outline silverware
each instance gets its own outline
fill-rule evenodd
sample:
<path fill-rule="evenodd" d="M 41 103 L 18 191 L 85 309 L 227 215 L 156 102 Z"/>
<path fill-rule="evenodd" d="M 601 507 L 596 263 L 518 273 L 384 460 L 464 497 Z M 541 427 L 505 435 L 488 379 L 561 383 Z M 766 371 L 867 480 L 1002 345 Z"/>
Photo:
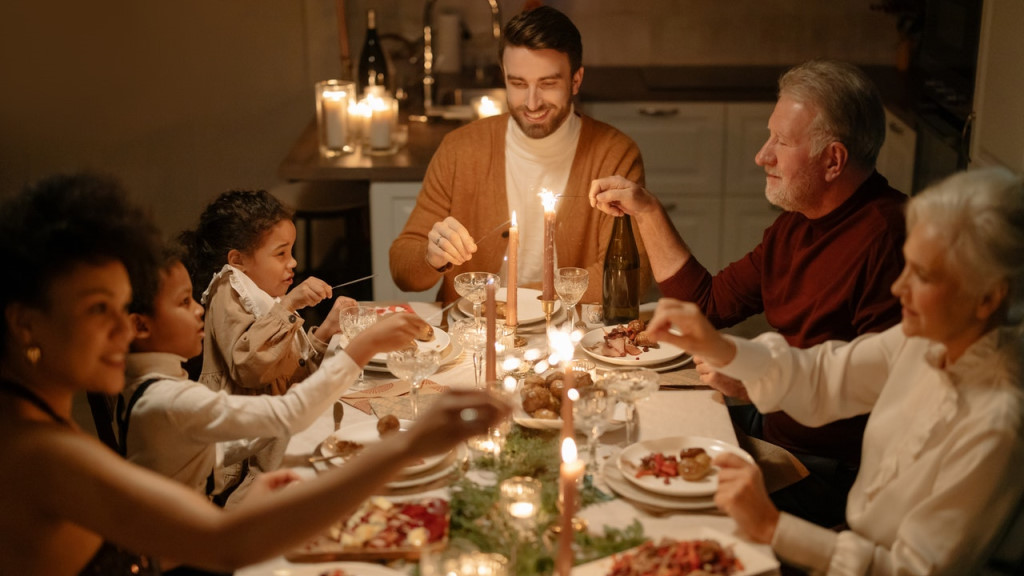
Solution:
<path fill-rule="evenodd" d="M 456 300 L 445 306 L 437 312 L 432 314 L 426 318 L 423 319 L 428 323 L 435 319 L 439 316 L 445 313 L 458 303 L 458 298 Z M 448 318 L 444 315 L 444 319 Z"/>
<path fill-rule="evenodd" d="M 334 429 L 336 431 L 340 429 L 340 425 L 343 418 L 344 412 L 344 404 L 339 400 L 335 402 L 333 407 Z"/>

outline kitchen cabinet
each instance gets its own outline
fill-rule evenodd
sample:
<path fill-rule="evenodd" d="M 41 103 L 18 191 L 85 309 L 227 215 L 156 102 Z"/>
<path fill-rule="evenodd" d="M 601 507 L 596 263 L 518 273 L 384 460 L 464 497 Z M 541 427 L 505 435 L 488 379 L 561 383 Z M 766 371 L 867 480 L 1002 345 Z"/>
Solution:
<path fill-rule="evenodd" d="M 971 143 L 972 166 L 1001 164 L 1019 173 L 1024 173 L 1024 97 L 1024 74 L 1020 74 L 1024 54 L 1024 3 L 1019 0 L 986 0 L 983 5 L 981 32 L 974 102 L 976 118 Z"/>
<path fill-rule="evenodd" d="M 648 189 L 660 199 L 673 223 L 698 259 L 712 272 L 743 255 L 760 242 L 762 232 L 778 215 L 764 197 L 764 172 L 754 162 L 754 156 L 767 137 L 767 121 L 775 104 L 767 102 L 598 102 L 584 104 L 583 111 L 599 120 L 609 123 L 633 138 L 643 154 Z"/>
<path fill-rule="evenodd" d="M 437 291 L 437 285 L 423 292 L 403 292 L 395 285 L 390 272 L 389 259 L 389 251 L 391 243 L 403 229 L 415 205 L 417 196 L 422 186 L 422 182 L 372 182 L 370 186 L 371 258 L 375 301 L 423 301 L 434 302 Z"/>
<path fill-rule="evenodd" d="M 914 171 L 917 135 L 915 130 L 886 108 L 886 132 L 885 141 L 879 153 L 876 163 L 876 169 L 882 176 L 886 177 L 890 185 L 896 189 L 908 195 L 914 192 Z"/>

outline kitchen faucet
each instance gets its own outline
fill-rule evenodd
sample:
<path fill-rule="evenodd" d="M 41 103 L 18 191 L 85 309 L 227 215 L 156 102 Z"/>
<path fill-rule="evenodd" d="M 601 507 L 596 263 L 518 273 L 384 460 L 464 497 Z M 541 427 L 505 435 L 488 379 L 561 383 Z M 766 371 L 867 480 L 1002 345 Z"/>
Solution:
<path fill-rule="evenodd" d="M 432 15 L 436 0 L 426 0 L 424 12 L 424 50 L 423 65 L 424 75 L 423 79 L 424 99 L 424 112 L 428 113 L 433 106 L 435 79 L 433 73 L 432 30 Z M 502 24 L 501 11 L 497 0 L 487 0 L 491 11 L 492 31 L 495 40 L 500 40 Z"/>

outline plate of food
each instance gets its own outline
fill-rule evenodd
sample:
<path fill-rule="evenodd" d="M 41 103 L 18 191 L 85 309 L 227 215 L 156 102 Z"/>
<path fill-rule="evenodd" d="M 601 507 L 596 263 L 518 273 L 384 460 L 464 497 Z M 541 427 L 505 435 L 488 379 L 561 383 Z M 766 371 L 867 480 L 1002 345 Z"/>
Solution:
<path fill-rule="evenodd" d="M 655 343 L 646 334 L 644 321 L 634 320 L 625 325 L 597 328 L 584 335 L 579 346 L 594 359 L 611 364 L 625 366 L 651 366 L 666 363 L 685 354 L 685 351 L 667 342 Z"/>
<path fill-rule="evenodd" d="M 542 293 L 538 290 L 525 288 L 517 288 L 517 319 L 520 326 L 545 320 L 545 316 L 542 303 L 539 299 Z M 507 297 L 507 287 L 500 287 L 495 290 L 496 312 L 496 318 L 506 318 L 506 313 L 505 309 Z M 467 317 L 473 317 L 473 303 L 463 297 L 458 303 L 457 308 Z M 561 305 L 560 301 L 556 300 L 554 304 L 553 314 L 559 310 Z"/>
<path fill-rule="evenodd" d="M 437 350 L 441 352 L 443 357 L 447 357 L 446 353 L 451 345 L 451 339 L 449 334 L 443 330 L 426 324 L 424 329 L 417 336 L 415 340 L 413 341 L 420 350 Z M 388 354 L 385 352 L 375 354 L 369 362 L 381 365 L 386 365 Z"/>
<path fill-rule="evenodd" d="M 671 510 L 704 510 L 716 508 L 713 496 L 689 497 L 675 497 L 658 494 L 641 489 L 625 478 L 615 460 L 607 460 L 602 468 L 602 474 L 609 487 L 618 495 L 628 500 L 644 505 L 660 509 Z"/>
<path fill-rule="evenodd" d="M 406 573 L 378 564 L 363 562 L 318 562 L 315 563 L 290 564 L 270 567 L 256 571 L 250 568 L 237 572 L 246 576 L 406 576 Z"/>
<path fill-rule="evenodd" d="M 288 561 L 319 562 L 334 560 L 383 560 L 396 559 L 417 560 L 425 549 L 442 549 L 447 545 L 450 513 L 449 501 L 437 497 L 408 500 L 391 499 L 380 496 L 375 496 L 366 500 L 350 515 L 344 518 L 310 541 L 285 556 Z"/>
<path fill-rule="evenodd" d="M 692 436 L 679 436 L 640 441 L 623 449 L 618 458 L 618 465 L 625 478 L 635 485 L 647 491 L 669 496 L 706 496 L 714 494 L 718 487 L 717 468 L 710 463 L 721 453 L 733 453 L 753 463 L 753 458 L 740 448 L 712 438 Z"/>
<path fill-rule="evenodd" d="M 602 559 L 575 567 L 570 573 L 574 576 L 641 576 L 652 573 L 656 567 L 659 575 L 701 573 L 735 576 L 754 576 L 778 570 L 779 563 L 770 552 L 764 552 L 745 540 L 709 527 L 685 526 L 673 531 L 673 537 L 644 543 L 639 546 Z"/>
<path fill-rule="evenodd" d="M 358 454 L 368 446 L 379 441 L 384 436 L 391 433 L 407 430 L 412 424 L 412 420 L 401 420 L 389 415 L 375 421 L 369 421 L 341 428 L 330 435 L 320 444 L 319 453 L 325 457 L 335 456 L 322 461 L 325 463 L 337 466 Z M 421 459 L 403 468 L 400 478 L 413 477 L 439 466 L 450 455 L 451 451 Z"/>

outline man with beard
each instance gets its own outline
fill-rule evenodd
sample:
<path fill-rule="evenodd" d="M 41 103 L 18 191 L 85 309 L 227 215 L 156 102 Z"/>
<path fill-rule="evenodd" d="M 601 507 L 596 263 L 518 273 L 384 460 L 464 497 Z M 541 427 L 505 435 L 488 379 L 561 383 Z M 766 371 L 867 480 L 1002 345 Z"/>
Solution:
<path fill-rule="evenodd" d="M 664 296 L 696 302 L 716 328 L 728 327 L 760 312 L 791 346 L 805 348 L 829 340 L 850 340 L 864 333 L 883 331 L 901 321 L 900 304 L 889 290 L 903 267 L 902 249 L 905 233 L 902 209 L 906 198 L 874 170 L 885 132 L 884 109 L 876 87 L 858 68 L 844 63 L 816 60 L 792 68 L 779 79 L 779 97 L 768 124 L 769 137 L 754 159 L 766 171 L 766 198 L 784 211 L 764 233 L 761 245 L 713 276 L 693 256 L 656 198 L 641 185 L 616 176 L 593 181 L 589 194 L 592 206 L 612 215 L 631 213 L 648 249 L 654 276 Z M 866 415 L 815 428 L 804 427 L 782 412 L 760 415 L 747 403 L 730 407 L 735 424 L 750 435 L 778 444 L 794 453 L 811 470 L 811 476 L 772 495 L 782 509 L 827 526 L 843 522 L 846 495 L 856 475 Z M 747 399 L 742 383 L 715 373 L 697 359 L 702 380 L 729 396 Z"/>
<path fill-rule="evenodd" d="M 642 184 L 644 175 L 640 150 L 630 138 L 610 126 L 574 112 L 573 100 L 583 80 L 582 44 L 579 32 L 569 18 L 551 7 L 540 7 L 513 17 L 507 24 L 498 50 L 506 85 L 509 113 L 475 121 L 448 134 L 432 159 L 415 206 L 403 230 L 390 248 L 390 269 L 396 285 L 404 291 L 426 291 L 444 277 L 438 299 L 449 303 L 457 298 L 453 277 L 466 270 L 502 273 L 508 244 L 505 230 L 514 211 L 519 231 L 518 277 L 520 286 L 538 285 L 542 279 L 544 207 L 538 194 L 545 189 L 560 197 L 556 209 L 555 249 L 557 266 L 585 267 L 590 273 L 589 287 L 582 301 L 600 301 L 603 263 L 614 217 L 588 208 L 586 193 L 592 179 L 617 175 Z M 641 255 L 640 294 L 650 282 L 650 270 L 640 237 L 636 237 Z"/>

